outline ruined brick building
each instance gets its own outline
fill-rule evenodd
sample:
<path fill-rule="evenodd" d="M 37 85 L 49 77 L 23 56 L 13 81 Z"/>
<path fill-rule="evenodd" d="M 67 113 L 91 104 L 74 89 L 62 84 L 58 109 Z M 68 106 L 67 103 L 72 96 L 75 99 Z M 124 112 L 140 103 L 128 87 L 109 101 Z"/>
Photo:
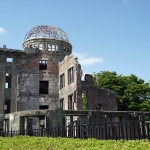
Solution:
<path fill-rule="evenodd" d="M 50 110 L 61 107 L 65 110 L 82 110 L 83 106 L 82 97 L 82 93 L 86 93 L 86 109 L 89 110 L 117 110 L 116 98 L 115 93 L 107 90 L 96 87 L 94 87 L 93 76 L 88 74 L 84 75 L 84 81 L 81 80 L 82 74 L 81 66 L 79 63 L 77 58 L 72 55 L 72 46 L 69 38 L 67 34 L 62 30 L 54 26 L 45 26 L 41 25 L 33 28 L 25 35 L 23 46 L 23 50 L 9 49 L 4 45 L 3 48 L 0 48 L 0 112 L 1 116 L 0 127 L 2 130 L 3 123 L 2 119 L 5 114 L 16 112 L 24 111 L 37 110 L 50 109 Z"/>

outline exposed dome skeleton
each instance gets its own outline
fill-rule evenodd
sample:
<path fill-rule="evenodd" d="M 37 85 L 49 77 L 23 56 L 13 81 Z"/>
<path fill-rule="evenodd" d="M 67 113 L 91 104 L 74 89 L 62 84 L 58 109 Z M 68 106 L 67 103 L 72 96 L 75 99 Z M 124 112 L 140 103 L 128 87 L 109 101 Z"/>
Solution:
<path fill-rule="evenodd" d="M 62 40 L 66 42 L 71 43 L 71 42 L 68 36 L 63 30 L 59 28 L 54 26 L 50 26 L 46 25 L 47 26 L 42 25 L 41 26 L 37 26 L 33 28 L 28 32 L 26 34 L 24 40 L 25 41 L 29 39 L 36 38 L 47 38 L 59 40 Z"/>

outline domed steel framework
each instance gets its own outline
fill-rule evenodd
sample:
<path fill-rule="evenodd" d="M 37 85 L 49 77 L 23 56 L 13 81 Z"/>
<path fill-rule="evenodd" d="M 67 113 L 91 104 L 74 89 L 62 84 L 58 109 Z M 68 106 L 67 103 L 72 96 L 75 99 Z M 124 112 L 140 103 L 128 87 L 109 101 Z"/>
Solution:
<path fill-rule="evenodd" d="M 57 27 L 53 26 L 48 26 L 40 25 L 42 26 L 37 26 L 32 29 L 28 32 L 26 34 L 24 40 L 25 41 L 29 39 L 36 38 L 47 38 L 59 40 L 62 40 L 66 42 L 71 43 L 71 42 L 67 34 L 61 29 Z"/>

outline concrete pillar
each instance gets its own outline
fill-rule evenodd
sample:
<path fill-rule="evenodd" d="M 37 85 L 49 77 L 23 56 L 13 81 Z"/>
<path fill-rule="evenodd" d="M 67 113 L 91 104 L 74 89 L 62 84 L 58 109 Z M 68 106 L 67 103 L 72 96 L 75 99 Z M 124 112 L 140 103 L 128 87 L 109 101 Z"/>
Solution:
<path fill-rule="evenodd" d="M 16 111 L 17 107 L 17 104 L 16 106 L 17 103 L 16 104 L 17 97 L 17 71 L 15 67 L 15 65 L 11 66 L 13 67 L 12 76 L 12 86 L 11 90 L 12 88 L 11 93 L 11 103 L 10 112 L 16 112 L 17 110 Z"/>
<path fill-rule="evenodd" d="M 48 44 L 49 43 L 45 42 L 45 49 L 43 50 L 48 51 Z"/>
<path fill-rule="evenodd" d="M 42 51 L 46 50 L 45 49 L 45 42 L 43 40 L 42 45 Z"/>
<path fill-rule="evenodd" d="M 47 128 L 46 124 L 47 126 L 47 120 L 45 115 L 45 126 L 44 124 L 45 128 Z"/>
<path fill-rule="evenodd" d="M 39 129 L 40 127 L 39 117 L 36 117 L 36 129 Z"/>
<path fill-rule="evenodd" d="M 27 131 L 27 119 L 29 118 L 25 117 L 24 116 L 25 121 L 24 126 L 26 133 L 27 133 L 26 129 Z"/>
<path fill-rule="evenodd" d="M 5 58 L 4 54 L 3 57 L 1 54 L 0 61 L 0 114 L 3 114 L 4 112 L 4 107 L 5 99 L 4 95 L 5 89 L 5 59 L 2 60 L 1 58 L 4 57 Z"/>
<path fill-rule="evenodd" d="M 73 137 L 73 116 L 70 116 L 70 137 Z"/>

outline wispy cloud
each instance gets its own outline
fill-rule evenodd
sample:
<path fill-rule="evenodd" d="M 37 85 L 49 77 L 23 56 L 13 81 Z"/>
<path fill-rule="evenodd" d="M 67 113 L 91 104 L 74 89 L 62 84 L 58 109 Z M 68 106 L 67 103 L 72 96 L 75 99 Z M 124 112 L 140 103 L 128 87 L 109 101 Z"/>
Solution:
<path fill-rule="evenodd" d="M 82 65 L 92 65 L 98 63 L 103 63 L 103 58 L 97 57 L 88 57 L 87 54 L 75 53 L 72 54 L 77 57 L 78 57 L 79 63 Z"/>
<path fill-rule="evenodd" d="M 5 28 L 0 27 L 0 34 L 3 34 L 8 32 L 4 29 Z"/>

